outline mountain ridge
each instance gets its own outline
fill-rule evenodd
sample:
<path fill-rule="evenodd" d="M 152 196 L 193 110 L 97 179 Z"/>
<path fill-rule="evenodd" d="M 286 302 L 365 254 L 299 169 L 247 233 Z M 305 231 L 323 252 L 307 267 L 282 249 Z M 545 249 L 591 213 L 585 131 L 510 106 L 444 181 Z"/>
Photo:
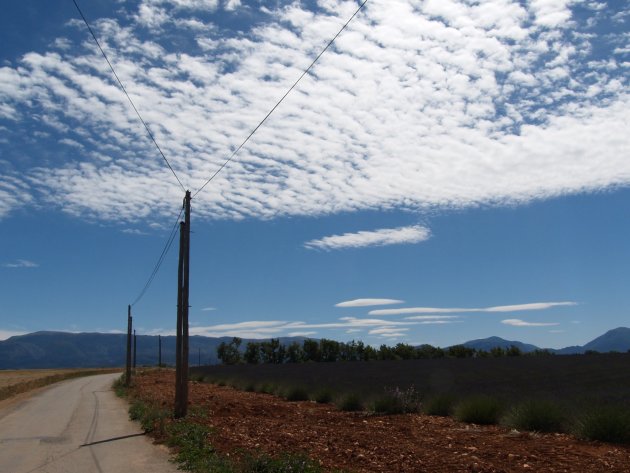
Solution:
<path fill-rule="evenodd" d="M 582 346 L 578 345 L 566 347 L 559 349 L 542 348 L 535 345 L 525 343 L 518 341 L 511 341 L 495 336 L 482 339 L 471 340 L 462 344 L 467 347 L 479 350 L 489 351 L 493 348 L 498 347 L 505 349 L 511 346 L 515 346 L 525 353 L 530 353 L 539 350 L 543 350 L 562 355 L 583 354 L 590 351 L 599 352 L 607 352 L 616 351 L 623 352 L 630 351 L 630 328 L 624 327 L 620 327 L 610 330 Z"/>
<path fill-rule="evenodd" d="M 41 331 L 23 335 L 14 336 L 0 342 L 0 369 L 82 368 L 87 367 L 120 367 L 125 365 L 126 341 L 126 334 L 111 334 L 96 332 L 75 333 L 46 331 Z M 546 349 L 552 353 L 563 355 L 579 354 L 591 351 L 603 352 L 616 351 L 625 352 L 630 350 L 630 328 L 618 327 L 607 332 L 582 346 L 573 346 L 560 349 Z M 217 348 L 221 342 L 229 342 L 233 337 L 206 337 L 197 335 L 189 338 L 189 366 L 218 363 Z M 494 347 L 508 348 L 512 345 L 527 353 L 542 349 L 534 345 L 516 341 L 506 340 L 499 337 L 489 337 L 469 341 L 461 344 L 470 348 L 489 351 Z M 158 335 L 137 335 L 137 365 L 158 365 Z M 173 365 L 175 360 L 175 336 L 162 336 L 162 363 Z M 280 343 L 287 344 L 296 341 L 301 344 L 305 337 L 280 337 Z M 243 339 L 242 348 L 250 341 L 260 342 L 260 339 Z"/>

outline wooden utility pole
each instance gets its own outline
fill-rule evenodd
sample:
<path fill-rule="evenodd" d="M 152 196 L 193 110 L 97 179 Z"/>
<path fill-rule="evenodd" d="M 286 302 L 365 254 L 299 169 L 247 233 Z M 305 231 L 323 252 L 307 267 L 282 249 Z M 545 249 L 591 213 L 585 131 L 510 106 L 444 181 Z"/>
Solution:
<path fill-rule="evenodd" d="M 126 370 L 125 383 L 128 388 L 131 382 L 131 340 L 132 322 L 131 309 L 131 305 L 128 305 L 128 316 L 127 339 L 126 364 Z"/>
<path fill-rule="evenodd" d="M 136 368 L 136 364 L 137 360 L 136 356 L 137 354 L 137 341 L 136 332 L 134 328 L 133 333 L 133 369 L 135 373 Z"/>
<path fill-rule="evenodd" d="M 190 213 L 191 193 L 187 190 L 184 202 L 184 221 L 180 223 L 180 242 L 178 272 L 178 281 L 176 345 L 176 377 L 174 418 L 185 417 L 187 413 L 188 395 L 189 342 L 188 312 L 189 302 L 190 223 Z"/>
<path fill-rule="evenodd" d="M 162 368 L 162 348 L 161 337 L 162 336 L 158 335 L 158 367 Z"/>

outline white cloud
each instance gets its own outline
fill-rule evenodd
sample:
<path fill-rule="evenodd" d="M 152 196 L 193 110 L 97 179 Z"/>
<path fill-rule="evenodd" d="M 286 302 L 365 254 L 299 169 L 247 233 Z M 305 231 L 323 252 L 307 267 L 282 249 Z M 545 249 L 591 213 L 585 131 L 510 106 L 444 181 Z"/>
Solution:
<path fill-rule="evenodd" d="M 12 262 L 3 263 L 1 267 L 10 268 L 34 268 L 39 267 L 39 264 L 31 261 L 22 259 L 19 259 Z"/>
<path fill-rule="evenodd" d="M 532 8 L 536 24 L 546 27 L 567 27 L 567 22 L 571 17 L 571 12 L 569 9 L 569 5 L 575 0 L 530 0 L 530 7 Z"/>
<path fill-rule="evenodd" d="M 0 175 L 0 220 L 11 212 L 16 208 L 22 207 L 33 202 L 30 186 L 22 178 L 3 172 Z M 0 117 L 2 113 L 2 105 L 0 102 Z M 0 141 L 0 150 L 2 144 Z"/>
<path fill-rule="evenodd" d="M 348 248 L 358 248 L 372 246 L 381 246 L 397 244 L 408 244 L 421 242 L 427 240 L 430 236 L 430 232 L 428 228 L 420 226 L 409 226 L 390 229 L 382 229 L 371 231 L 362 231 L 355 233 L 348 233 L 341 235 L 328 236 L 323 238 L 306 242 L 304 246 L 310 249 L 317 249 L 332 250 Z"/>
<path fill-rule="evenodd" d="M 554 307 L 573 306 L 578 304 L 574 302 L 542 302 L 540 303 L 517 304 L 513 305 L 499 306 L 480 308 L 443 308 L 421 307 L 393 309 L 379 309 L 370 311 L 368 315 L 375 315 L 379 316 L 388 315 L 417 314 L 433 314 L 456 313 L 496 313 L 525 311 L 538 310 L 546 310 Z"/>
<path fill-rule="evenodd" d="M 530 322 L 524 321 L 520 319 L 506 319 L 501 321 L 501 323 L 512 326 L 519 327 L 537 327 L 552 326 L 556 326 L 560 323 L 542 322 Z"/>
<path fill-rule="evenodd" d="M 226 0 L 224 9 L 228 11 L 233 11 L 240 7 L 241 5 L 241 0 Z"/>
<path fill-rule="evenodd" d="M 246 321 L 238 323 L 191 327 L 189 332 L 193 335 L 201 335 L 213 337 L 234 336 L 245 338 L 264 338 L 286 336 L 292 333 L 302 333 L 309 332 L 309 335 L 315 335 L 320 330 L 342 330 L 348 334 L 348 330 L 379 329 L 384 327 L 391 328 L 399 328 L 401 332 L 406 327 L 421 324 L 414 321 L 391 321 L 379 319 L 366 319 L 351 317 L 341 317 L 337 321 L 321 323 L 309 323 L 301 321 Z"/>
<path fill-rule="evenodd" d="M 306 331 L 302 332 L 291 332 L 287 334 L 290 337 L 306 337 L 317 334 L 317 332 L 315 331 Z"/>
<path fill-rule="evenodd" d="M 438 315 L 421 315 L 415 316 L 405 317 L 405 320 L 426 321 L 449 321 L 462 318 L 460 316 Z"/>
<path fill-rule="evenodd" d="M 142 235 L 147 235 L 147 233 L 141 230 L 137 229 L 126 228 L 122 230 L 122 233 L 133 235 L 144 236 Z"/>
<path fill-rule="evenodd" d="M 364 299 L 357 299 L 353 300 L 345 301 L 335 304 L 335 307 L 361 307 L 372 306 L 387 305 L 405 303 L 401 300 L 390 299 L 366 298 Z"/>
<path fill-rule="evenodd" d="M 555 307 L 572 306 L 579 305 L 575 302 L 568 301 L 564 302 L 549 302 L 535 303 L 500 306 L 492 307 L 485 309 L 489 312 L 513 312 L 517 311 L 540 310 L 544 310 Z"/>
<path fill-rule="evenodd" d="M 216 308 L 212 307 L 207 307 L 200 309 L 203 311 L 213 311 L 217 310 Z"/>
<path fill-rule="evenodd" d="M 373 329 L 368 332 L 369 335 L 375 335 L 388 338 L 393 337 L 397 338 L 404 337 L 409 329 L 408 328 L 392 327 L 383 327 L 379 328 Z"/>
<path fill-rule="evenodd" d="M 372 0 L 245 148 L 194 201 L 197 219 L 273 218 L 290 215 L 320 215 L 361 210 L 460 208 L 484 204 L 505 205 L 630 185 L 629 138 L 626 126 L 630 97 L 622 60 L 611 52 L 624 47 L 623 36 L 601 38 L 573 19 L 569 0 L 489 0 L 485 2 Z M 144 0 L 137 11 L 125 17 L 97 20 L 93 23 L 121 78 L 185 186 L 198 189 L 267 112 L 356 7 L 355 3 L 332 0 L 320 5 L 326 12 L 315 14 L 299 1 L 272 11 L 253 29 L 232 32 L 197 16 L 220 7 L 218 0 Z M 52 158 L 20 172 L 24 193 L 0 186 L 0 218 L 25 203 L 54 206 L 76 217 L 128 222 L 168 219 L 181 200 L 181 193 L 112 79 L 106 64 L 87 36 L 84 44 L 62 37 L 47 50 L 31 52 L 0 67 L 0 117 L 21 126 L 71 145 L 49 150 Z M 407 227 L 407 234 L 398 228 L 331 236 L 306 243 L 308 248 L 334 248 L 421 241 L 429 236 L 424 227 Z M 18 147 L 9 127 L 1 150 Z M 605 67 L 590 51 L 610 48 Z M 199 48 L 183 49 L 177 35 Z M 36 155 L 37 147 L 27 148 L 19 151 Z"/>

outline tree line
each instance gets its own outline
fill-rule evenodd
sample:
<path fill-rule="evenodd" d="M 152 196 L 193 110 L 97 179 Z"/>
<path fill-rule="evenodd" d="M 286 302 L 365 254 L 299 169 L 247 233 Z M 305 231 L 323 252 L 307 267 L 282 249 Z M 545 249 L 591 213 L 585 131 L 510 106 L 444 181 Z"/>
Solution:
<path fill-rule="evenodd" d="M 217 355 L 223 364 L 237 364 L 241 363 L 256 364 L 270 364 L 316 362 L 391 360 L 431 359 L 448 357 L 453 358 L 470 358 L 520 356 L 526 354 L 517 347 L 513 345 L 507 348 L 495 347 L 488 351 L 476 349 L 462 345 L 451 346 L 445 349 L 427 344 L 417 346 L 401 343 L 391 346 L 383 344 L 377 349 L 360 341 L 340 342 L 328 339 L 305 339 L 301 344 L 296 341 L 286 345 L 281 343 L 278 338 L 257 342 L 248 342 L 242 350 L 242 338 L 234 337 L 229 343 L 223 342 L 217 347 Z M 546 350 L 537 350 L 526 355 L 551 355 L 552 353 Z"/>

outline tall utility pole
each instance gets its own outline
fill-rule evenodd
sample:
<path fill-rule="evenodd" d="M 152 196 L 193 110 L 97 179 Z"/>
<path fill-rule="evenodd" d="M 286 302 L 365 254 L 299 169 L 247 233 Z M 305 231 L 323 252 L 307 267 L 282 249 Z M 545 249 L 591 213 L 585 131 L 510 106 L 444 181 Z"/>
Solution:
<path fill-rule="evenodd" d="M 128 316 L 127 339 L 126 364 L 126 370 L 125 383 L 128 388 L 131 382 L 131 340 L 132 322 L 131 309 L 131 305 L 128 305 Z"/>
<path fill-rule="evenodd" d="M 136 332 L 134 328 L 133 333 L 133 369 L 135 373 L 136 368 L 137 358 L 136 359 L 137 351 L 137 341 Z"/>
<path fill-rule="evenodd" d="M 189 336 L 188 318 L 189 298 L 190 225 L 190 213 L 191 195 L 190 191 L 186 191 L 184 202 L 184 221 L 180 223 L 180 240 L 178 274 L 177 320 L 176 339 L 176 378 L 174 418 L 185 417 L 187 413 L 188 395 Z"/>
<path fill-rule="evenodd" d="M 162 336 L 158 335 L 158 367 L 162 367 L 162 348 L 161 337 Z"/>

